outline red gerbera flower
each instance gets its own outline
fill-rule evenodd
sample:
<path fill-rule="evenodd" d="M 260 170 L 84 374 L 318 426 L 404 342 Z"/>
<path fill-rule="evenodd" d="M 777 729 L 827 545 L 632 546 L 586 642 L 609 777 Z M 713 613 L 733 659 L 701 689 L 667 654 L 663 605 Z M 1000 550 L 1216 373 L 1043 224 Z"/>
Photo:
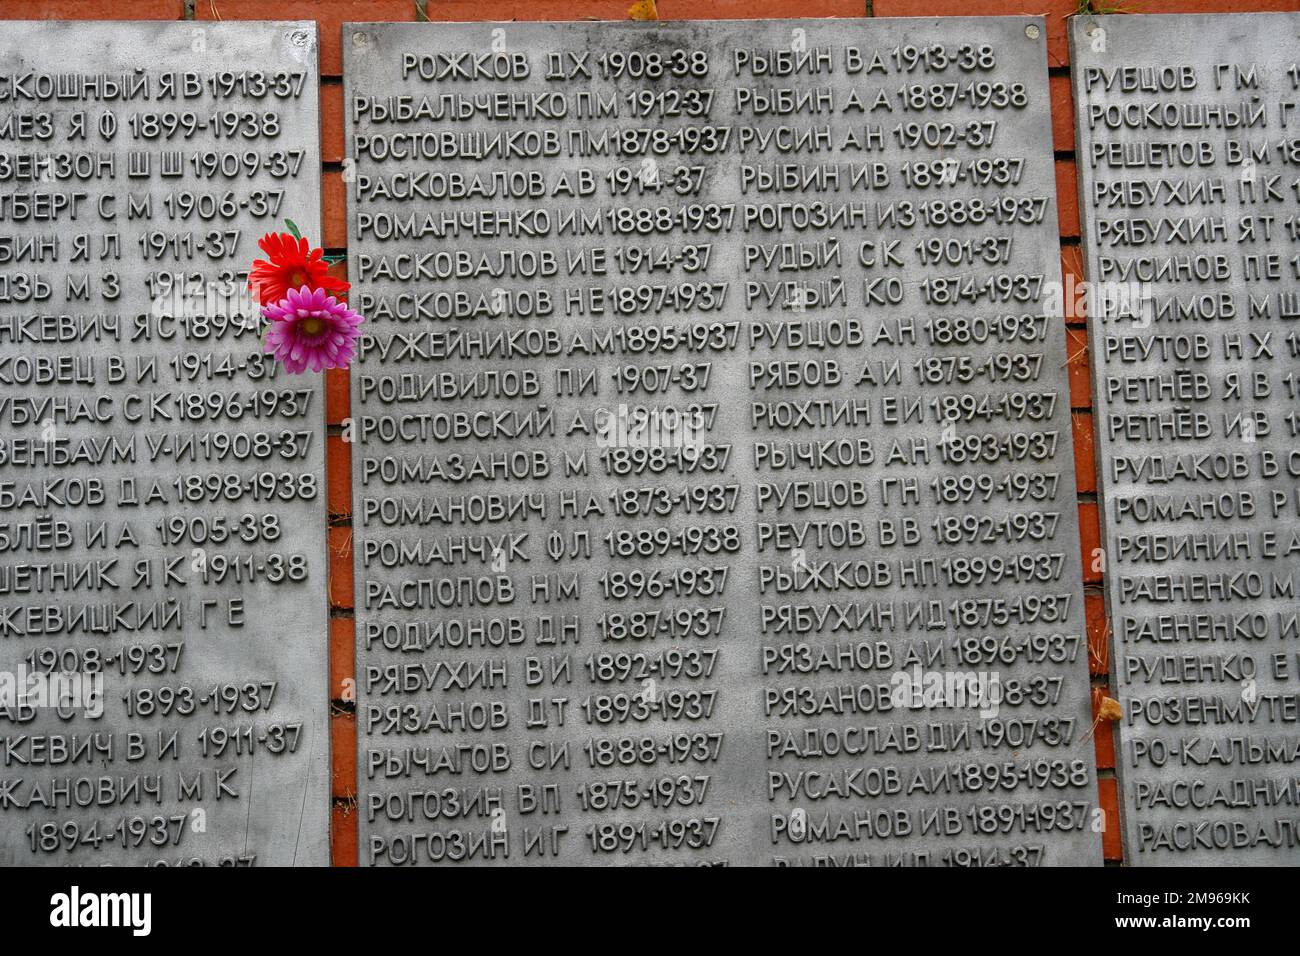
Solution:
<path fill-rule="evenodd" d="M 260 238 L 258 245 L 268 255 L 268 260 L 255 260 L 250 271 L 249 284 L 263 306 L 282 300 L 290 289 L 297 290 L 304 286 L 336 293 L 348 291 L 349 284 L 328 274 L 328 265 L 323 259 L 323 248 L 312 249 L 306 238 L 297 238 L 287 233 L 269 233 Z"/>

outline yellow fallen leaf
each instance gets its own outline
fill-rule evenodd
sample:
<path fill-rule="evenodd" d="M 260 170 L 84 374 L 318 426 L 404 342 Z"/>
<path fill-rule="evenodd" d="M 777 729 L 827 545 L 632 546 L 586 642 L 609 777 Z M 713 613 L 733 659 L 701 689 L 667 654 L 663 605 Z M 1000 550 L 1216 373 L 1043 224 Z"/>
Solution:
<path fill-rule="evenodd" d="M 1122 718 L 1123 714 L 1122 706 L 1118 700 L 1108 696 L 1103 696 L 1098 707 L 1098 719 L 1114 721 Z"/>
<path fill-rule="evenodd" d="M 655 0 L 638 0 L 628 9 L 628 15 L 632 20 L 653 21 L 657 21 L 659 17 L 656 5 Z"/>

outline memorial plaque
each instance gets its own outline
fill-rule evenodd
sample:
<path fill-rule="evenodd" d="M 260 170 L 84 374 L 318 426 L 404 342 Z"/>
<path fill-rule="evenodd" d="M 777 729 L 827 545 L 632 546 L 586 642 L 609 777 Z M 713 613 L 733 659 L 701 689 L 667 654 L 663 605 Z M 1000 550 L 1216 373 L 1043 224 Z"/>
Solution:
<path fill-rule="evenodd" d="M 1118 752 L 1127 864 L 1200 865 L 1297 863 L 1300 627 L 1294 584 L 1300 564 L 1300 498 L 1295 367 L 1300 313 L 1297 277 L 1300 14 L 1074 18 L 1071 35 L 1098 458 L 1102 492 L 1107 607 L 1112 638 L 1112 681 L 1123 707 Z"/>
<path fill-rule="evenodd" d="M 1049 301 L 1060 280 L 1043 20 L 1022 17 L 663 23 L 344 25 L 352 304 L 369 319 L 353 378 L 360 853 L 362 865 L 461 864 L 1037 865 L 1100 862 L 1063 321 Z"/>
<path fill-rule="evenodd" d="M 261 353 L 256 306 L 244 288 L 261 233 L 282 230 L 286 218 L 319 235 L 317 35 L 314 23 L 198 24 L 16 22 L 0 26 L 0 615 L 0 788 L 0 864 L 328 865 L 329 853 L 327 618 L 322 377 L 288 375 Z"/>

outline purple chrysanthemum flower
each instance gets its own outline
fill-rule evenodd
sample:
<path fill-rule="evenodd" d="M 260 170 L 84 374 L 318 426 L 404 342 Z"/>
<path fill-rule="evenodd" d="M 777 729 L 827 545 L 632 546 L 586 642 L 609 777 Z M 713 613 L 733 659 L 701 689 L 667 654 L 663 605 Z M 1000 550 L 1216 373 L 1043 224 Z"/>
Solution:
<path fill-rule="evenodd" d="M 354 356 L 362 317 L 322 289 L 313 289 L 305 285 L 296 290 L 290 289 L 284 298 L 263 308 L 263 314 L 271 323 L 263 349 L 274 356 L 290 374 L 299 374 L 309 369 L 317 372 L 329 368 L 347 368 Z"/>

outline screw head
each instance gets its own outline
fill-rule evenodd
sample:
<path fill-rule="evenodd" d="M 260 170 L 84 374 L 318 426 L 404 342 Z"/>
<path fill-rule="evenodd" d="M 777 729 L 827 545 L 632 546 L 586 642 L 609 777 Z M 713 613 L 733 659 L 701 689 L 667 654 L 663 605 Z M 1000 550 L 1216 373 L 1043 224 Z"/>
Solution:
<path fill-rule="evenodd" d="M 1031 24 L 1025 27 L 1025 34 L 1029 39 L 1034 40 L 1038 39 L 1040 35 L 1040 28 L 1035 24 Z"/>

